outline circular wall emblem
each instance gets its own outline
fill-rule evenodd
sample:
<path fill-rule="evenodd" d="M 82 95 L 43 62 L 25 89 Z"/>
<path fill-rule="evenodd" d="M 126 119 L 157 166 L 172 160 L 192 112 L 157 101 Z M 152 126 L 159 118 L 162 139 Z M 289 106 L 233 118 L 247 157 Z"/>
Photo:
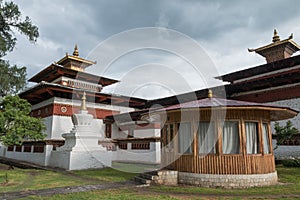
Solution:
<path fill-rule="evenodd" d="M 67 111 L 67 107 L 61 107 L 61 112 L 66 113 Z"/>

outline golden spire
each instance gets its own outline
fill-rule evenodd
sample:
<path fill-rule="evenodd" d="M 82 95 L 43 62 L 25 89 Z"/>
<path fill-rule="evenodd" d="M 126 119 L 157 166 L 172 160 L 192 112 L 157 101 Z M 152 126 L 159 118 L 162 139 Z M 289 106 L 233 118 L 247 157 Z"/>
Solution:
<path fill-rule="evenodd" d="M 274 33 L 273 40 L 271 41 L 276 42 L 280 41 L 280 39 L 277 33 L 277 31 L 278 30 L 274 29 Z"/>
<path fill-rule="evenodd" d="M 80 110 L 87 110 L 86 105 L 86 95 L 85 90 L 82 97 L 81 107 Z"/>
<path fill-rule="evenodd" d="M 77 44 L 76 44 L 74 49 L 73 56 L 77 56 L 78 58 L 79 54 Z"/>
<path fill-rule="evenodd" d="M 211 89 L 209 89 L 208 92 L 208 98 L 212 98 L 213 97 L 213 93 Z"/>

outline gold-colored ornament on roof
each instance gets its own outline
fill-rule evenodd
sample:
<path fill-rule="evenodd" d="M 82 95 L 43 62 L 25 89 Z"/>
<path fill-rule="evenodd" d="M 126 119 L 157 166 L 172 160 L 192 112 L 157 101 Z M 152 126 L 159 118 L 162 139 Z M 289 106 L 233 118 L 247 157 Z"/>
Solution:
<path fill-rule="evenodd" d="M 73 56 L 77 56 L 78 58 L 79 54 L 77 44 L 76 44 L 74 49 Z"/>
<path fill-rule="evenodd" d="M 279 37 L 276 29 L 274 29 L 274 33 L 273 40 L 271 41 L 275 42 L 279 42 L 280 41 L 280 37 Z"/>
<path fill-rule="evenodd" d="M 209 89 L 208 92 L 208 98 L 212 98 L 213 97 L 213 93 L 212 90 Z"/>

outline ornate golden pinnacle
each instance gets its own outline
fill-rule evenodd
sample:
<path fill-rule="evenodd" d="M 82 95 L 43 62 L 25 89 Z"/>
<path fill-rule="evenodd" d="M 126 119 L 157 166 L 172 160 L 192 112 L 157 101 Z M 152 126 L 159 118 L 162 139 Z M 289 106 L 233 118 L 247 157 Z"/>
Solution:
<path fill-rule="evenodd" d="M 271 41 L 276 42 L 280 41 L 280 37 L 278 36 L 277 31 L 278 30 L 274 29 L 274 33 L 273 40 Z"/>
<path fill-rule="evenodd" d="M 77 44 L 76 44 L 74 49 L 73 56 L 77 56 L 78 58 L 79 54 Z"/>
<path fill-rule="evenodd" d="M 209 89 L 208 92 L 208 98 L 212 98 L 213 97 L 213 93 L 212 90 Z"/>

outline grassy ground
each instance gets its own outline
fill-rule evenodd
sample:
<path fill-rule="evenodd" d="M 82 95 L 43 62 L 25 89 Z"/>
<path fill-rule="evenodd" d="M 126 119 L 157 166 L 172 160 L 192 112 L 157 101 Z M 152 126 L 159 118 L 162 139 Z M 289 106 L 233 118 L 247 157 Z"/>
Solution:
<path fill-rule="evenodd" d="M 65 172 L 63 171 L 59 172 L 31 169 L 22 169 L 16 168 L 12 170 L 7 170 L 8 167 L 0 164 L 0 192 L 20 191 L 29 190 L 33 190 L 58 187 L 73 186 L 81 185 L 98 184 L 105 182 L 117 182 L 126 181 L 133 178 L 137 174 L 122 172 L 109 168 L 107 168 L 100 170 L 89 170 L 69 172 Z"/>
<path fill-rule="evenodd" d="M 250 198 L 271 199 L 276 198 L 295 199 L 300 197 L 300 168 L 288 168 L 281 166 L 277 166 L 280 184 L 267 187 L 258 187 L 246 189 L 237 189 L 229 190 L 217 188 L 203 188 L 191 186 L 156 186 L 137 188 L 112 189 L 61 195 L 54 195 L 50 197 L 39 197 L 35 196 L 24 198 L 25 199 L 47 199 L 51 200 L 58 199 L 62 200 L 85 199 L 122 199 L 126 200 L 149 199 L 218 199 L 227 199 L 231 198 L 240 199 Z M 113 169 L 91 170 L 77 171 L 68 173 L 58 172 L 54 172 L 39 170 L 31 170 L 16 169 L 12 170 L 0 170 L 0 192 L 13 191 L 19 191 L 24 190 L 68 186 L 103 183 L 103 181 L 110 182 L 116 182 L 129 180 L 137 174 L 120 172 Z M 9 182 L 5 184 L 5 173 L 8 173 Z"/>

